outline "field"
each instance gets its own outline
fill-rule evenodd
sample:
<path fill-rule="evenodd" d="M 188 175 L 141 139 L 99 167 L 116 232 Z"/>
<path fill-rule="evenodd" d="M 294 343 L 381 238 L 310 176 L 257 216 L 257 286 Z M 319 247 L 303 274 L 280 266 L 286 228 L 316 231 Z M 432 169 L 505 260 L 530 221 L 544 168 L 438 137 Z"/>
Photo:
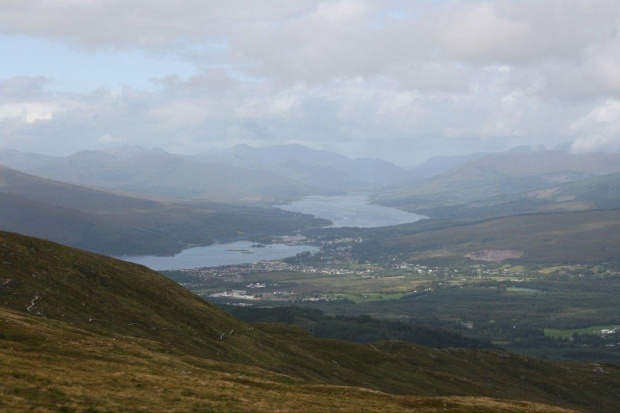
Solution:
<path fill-rule="evenodd" d="M 491 341 L 512 351 L 544 358 L 561 360 L 620 361 L 620 337 L 616 334 L 606 335 L 589 334 L 591 326 L 608 326 L 620 324 L 620 311 L 617 298 L 620 293 L 620 273 L 614 266 L 598 265 L 549 265 L 507 261 L 498 263 L 439 257 L 413 262 L 388 260 L 364 263 L 348 256 L 341 243 L 339 253 L 324 248 L 323 252 L 313 255 L 308 254 L 289 259 L 276 271 L 241 266 L 223 269 L 209 269 L 211 276 L 206 277 L 203 269 L 164 273 L 212 302 L 224 304 L 265 307 L 294 305 L 318 309 L 329 315 L 358 316 L 364 314 L 374 318 L 442 328 L 473 338 Z M 218 271 L 244 275 L 235 277 L 217 276 Z M 564 334 L 549 334 L 549 330 L 568 331 Z M 572 340 L 572 333 L 581 334 Z"/>
<path fill-rule="evenodd" d="M 363 345 L 339 340 L 316 339 L 298 327 L 279 324 L 243 323 L 147 268 L 31 238 L 0 231 L 0 410 L 7 411 L 244 411 L 402 411 L 422 409 L 426 411 L 559 411 L 570 409 L 613 412 L 618 403 L 619 368 L 612 364 L 587 364 L 546 362 L 494 349 L 430 348 L 410 343 L 386 340 Z M 373 322 L 364 316 L 358 321 L 368 324 Z"/>

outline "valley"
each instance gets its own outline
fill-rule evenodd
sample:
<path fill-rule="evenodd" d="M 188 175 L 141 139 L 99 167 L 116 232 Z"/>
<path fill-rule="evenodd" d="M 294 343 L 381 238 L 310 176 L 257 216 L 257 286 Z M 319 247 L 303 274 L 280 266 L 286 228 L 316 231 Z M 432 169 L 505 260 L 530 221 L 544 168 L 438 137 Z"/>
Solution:
<path fill-rule="evenodd" d="M 183 288 L 147 268 L 12 233 L 0 232 L 0 326 L 0 376 L 4 378 L 0 391 L 0 410 L 140 410 L 147 406 L 150 411 L 187 410 L 236 410 L 269 411 L 281 409 L 364 411 L 441 410 L 449 406 L 453 411 L 566 411 L 570 410 L 613 411 L 619 402 L 615 390 L 620 383 L 620 371 L 615 364 L 567 364 L 546 362 L 496 350 L 470 349 L 433 349 L 405 342 L 381 341 L 365 345 L 309 337 L 305 330 L 280 324 L 247 324 L 232 317 Z M 36 297 L 34 314 L 26 309 Z"/>
<path fill-rule="evenodd" d="M 0 413 L 593 413 L 620 413 L 620 0 L 522 1 L 457 0 L 445 1 L 320 0 L 288 1 L 0 0 Z"/>
<path fill-rule="evenodd" d="M 6 168 L 0 168 L 1 228 L 38 236 L 135 262 L 123 262 L 4 232 L 4 260 L 0 270 L 0 301 L 7 333 L 0 338 L 11 359 L 5 359 L 4 374 L 11 374 L 12 389 L 4 393 L 10 405 L 63 406 L 69 411 L 84 407 L 128 405 L 138 411 L 140 403 L 196 409 L 249 410 L 247 401 L 232 394 L 240 389 L 263 403 L 256 411 L 269 411 L 284 398 L 303 409 L 330 411 L 335 405 L 346 411 L 416 408 L 432 411 L 439 402 L 457 411 L 501 411 L 570 409 L 613 412 L 620 350 L 620 322 L 617 297 L 620 292 L 620 183 L 612 156 L 599 167 L 585 167 L 592 157 L 581 158 L 582 173 L 561 170 L 568 155 L 549 155 L 550 164 L 525 174 L 516 167 L 526 155 L 500 155 L 506 169 L 481 183 L 480 165 L 492 164 L 498 155 L 476 155 L 453 170 L 407 184 L 412 197 L 394 198 L 394 183 L 357 183 L 350 192 L 324 183 L 303 192 L 267 190 L 257 203 L 235 198 L 233 203 L 214 202 L 218 199 L 135 187 L 119 189 L 92 187 L 87 178 L 78 184 L 54 181 Z M 51 377 L 16 367 L 42 338 L 51 342 L 37 350 L 51 370 L 69 371 L 60 355 L 79 357 L 86 372 L 102 359 L 104 375 L 115 384 L 98 394 L 87 374 L 61 383 Z M 237 148 L 245 157 L 220 154 L 226 161 L 276 169 L 269 152 Z M 199 160 L 139 151 L 139 157 L 162 157 L 197 176 Z M 78 154 L 113 160 L 113 167 L 144 165 L 132 155 Z M 177 373 L 211 385 L 200 391 L 169 382 Z M 356 395 L 336 402 L 328 394 L 315 403 L 317 387 L 330 394 L 334 385 Z M 135 364 L 122 377 L 112 372 L 121 359 Z M 68 160 L 35 157 L 30 160 L 40 168 Z M 32 395 L 32 380 L 48 384 L 49 392 Z M 296 147 L 273 149 L 300 151 L 307 156 L 333 157 Z M 167 389 L 171 394 L 152 398 L 149 388 Z M 64 337 L 83 337 L 67 350 Z M 110 398 L 112 404 L 103 401 L 120 388 L 132 390 Z M 563 368 L 577 373 L 569 386 Z M 362 391 L 384 392 L 379 396 L 359 396 Z M 17 325 L 37 325 L 20 333 Z M 168 280 L 139 264 L 159 270 Z M 580 391 L 558 390 L 577 385 Z M 310 185 L 308 176 L 298 182 Z"/>
<path fill-rule="evenodd" d="M 334 316 L 370 316 L 379 320 L 399 321 L 414 325 L 433 326 L 474 338 L 487 340 L 511 351 L 554 360 L 597 361 L 620 362 L 620 331 L 604 335 L 599 331 L 620 326 L 617 304 L 620 271 L 617 266 L 604 264 L 558 266 L 510 261 L 497 263 L 444 257 L 427 258 L 412 262 L 393 255 L 380 262 L 354 259 L 351 250 L 360 240 L 342 239 L 335 243 L 326 244 L 319 253 L 302 254 L 279 262 L 268 262 L 243 265 L 192 269 L 162 273 L 213 303 L 224 305 L 233 314 L 238 314 L 234 307 L 266 307 L 297 306 L 319 310 Z M 591 329 L 588 336 L 573 337 L 547 333 L 554 330 L 584 329 L 591 326 L 605 326 L 598 329 Z"/>

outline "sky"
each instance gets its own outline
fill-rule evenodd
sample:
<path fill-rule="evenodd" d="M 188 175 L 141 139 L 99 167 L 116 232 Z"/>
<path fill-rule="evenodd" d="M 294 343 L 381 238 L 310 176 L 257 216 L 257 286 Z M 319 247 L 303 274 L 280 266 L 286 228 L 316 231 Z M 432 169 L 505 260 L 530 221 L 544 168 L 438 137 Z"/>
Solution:
<path fill-rule="evenodd" d="M 409 167 L 432 156 L 506 150 L 517 146 L 542 144 L 549 148 L 568 143 L 573 152 L 620 151 L 620 0 L 495 0 L 491 1 L 393 0 L 229 0 L 1 0 L 0 5 L 0 147 L 62 156 L 84 149 L 102 149 L 125 144 L 162 148 L 175 153 L 193 154 L 243 143 L 256 146 L 296 143 L 358 157 L 378 157 Z"/>

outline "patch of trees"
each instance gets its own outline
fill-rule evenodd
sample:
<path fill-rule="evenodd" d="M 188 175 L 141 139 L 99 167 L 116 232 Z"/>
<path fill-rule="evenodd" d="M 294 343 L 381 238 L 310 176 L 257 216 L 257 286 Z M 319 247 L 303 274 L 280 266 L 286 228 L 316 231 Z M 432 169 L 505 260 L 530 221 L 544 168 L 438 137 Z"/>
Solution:
<path fill-rule="evenodd" d="M 220 305 L 226 312 L 246 322 L 284 323 L 298 326 L 306 329 L 309 333 L 318 338 L 340 339 L 360 343 L 367 343 L 385 340 L 396 340 L 410 342 L 434 348 L 444 348 L 451 347 L 477 349 L 499 349 L 488 340 L 465 337 L 459 334 L 442 329 L 412 324 L 400 321 L 392 321 L 373 318 L 368 315 L 348 316 L 342 315 L 330 316 L 317 309 L 298 307 L 278 307 L 270 308 L 240 307 Z"/>
<path fill-rule="evenodd" d="M 567 361 L 590 362 L 594 361 L 620 363 L 620 335 L 619 333 L 605 335 L 593 334 L 575 334 L 570 338 L 558 338 L 542 336 L 530 337 L 513 341 L 508 347 L 509 350 L 514 351 L 536 357 L 559 361 Z"/>

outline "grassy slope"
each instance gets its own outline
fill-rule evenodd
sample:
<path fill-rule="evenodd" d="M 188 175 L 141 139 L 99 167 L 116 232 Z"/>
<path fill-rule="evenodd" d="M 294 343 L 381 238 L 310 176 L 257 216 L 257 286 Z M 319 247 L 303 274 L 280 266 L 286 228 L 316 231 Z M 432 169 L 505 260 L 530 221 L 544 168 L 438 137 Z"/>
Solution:
<path fill-rule="evenodd" d="M 570 207 L 571 204 L 580 203 L 591 203 L 594 208 L 603 209 L 617 209 L 620 205 L 620 173 L 614 173 L 575 182 L 568 183 L 555 188 L 547 195 L 544 190 L 541 194 L 526 194 L 532 197 L 537 197 L 543 200 L 551 202 L 556 207 L 565 204 Z"/>
<path fill-rule="evenodd" d="M 124 336 L 106 337 L 70 326 L 65 323 L 33 317 L 0 308 L 0 407 L 0 411 L 36 411 L 40 412 L 77 411 L 101 412 L 106 411 L 152 411 L 156 412 L 217 411 L 349 411 L 353 412 L 374 411 L 397 412 L 417 410 L 465 412 L 562 411 L 566 410 L 539 404 L 474 397 L 430 397 L 398 396 L 361 388 L 315 384 L 245 365 L 227 363 L 186 355 L 158 342 Z"/>
<path fill-rule="evenodd" d="M 420 405 L 439 406 L 437 400 L 390 396 L 356 388 L 361 386 L 375 391 L 422 396 L 469 396 L 477 400 L 449 399 L 457 407 L 486 402 L 478 397 L 488 397 L 530 401 L 576 408 L 613 411 L 620 400 L 615 390 L 620 386 L 620 367 L 604 364 L 605 374 L 589 365 L 547 363 L 497 351 L 433 350 L 408 343 L 382 342 L 364 346 L 335 340 L 316 340 L 298 328 L 265 324 L 251 326 L 234 319 L 160 275 L 143 267 L 79 251 L 48 242 L 8 233 L 0 233 L 0 303 L 2 328 L 0 334 L 3 403 L 7 406 L 29 406 L 53 403 L 71 406 L 124 406 L 137 410 L 142 406 L 165 408 L 176 406 L 215 406 L 221 409 L 270 410 L 280 402 L 286 408 L 325 409 L 341 406 L 354 410 L 382 406 L 394 410 Z M 232 330 L 233 334 L 219 340 L 220 334 Z M 511 404 L 505 411 L 515 410 L 517 405 Z"/>
<path fill-rule="evenodd" d="M 591 263 L 620 260 L 620 210 L 590 211 L 523 214 L 490 219 L 471 223 L 459 223 L 447 221 L 432 221 L 386 228 L 380 228 L 363 231 L 351 231 L 351 235 L 361 236 L 370 241 L 355 246 L 356 253 L 361 257 L 377 258 L 393 254 L 404 254 L 415 258 L 433 255 L 463 255 L 483 249 L 510 250 L 525 251 L 522 260 L 533 262 Z"/>
<path fill-rule="evenodd" d="M 188 245 L 209 245 L 213 240 L 259 233 L 283 233 L 325 223 L 325 221 L 280 210 L 213 204 L 180 204 L 163 203 L 118 195 L 83 187 L 51 181 L 25 174 L 0 166 L 0 206 L 3 212 L 0 216 L 0 228 L 45 238 L 93 251 L 111 254 L 174 253 Z"/>
<path fill-rule="evenodd" d="M 503 216 L 520 213 L 534 212 L 599 210 L 620 209 L 620 174 L 614 173 L 536 190 L 514 195 L 493 197 L 460 204 L 430 205 L 416 210 L 416 212 L 438 219 L 450 219 L 457 218 L 478 219 L 482 217 Z"/>

